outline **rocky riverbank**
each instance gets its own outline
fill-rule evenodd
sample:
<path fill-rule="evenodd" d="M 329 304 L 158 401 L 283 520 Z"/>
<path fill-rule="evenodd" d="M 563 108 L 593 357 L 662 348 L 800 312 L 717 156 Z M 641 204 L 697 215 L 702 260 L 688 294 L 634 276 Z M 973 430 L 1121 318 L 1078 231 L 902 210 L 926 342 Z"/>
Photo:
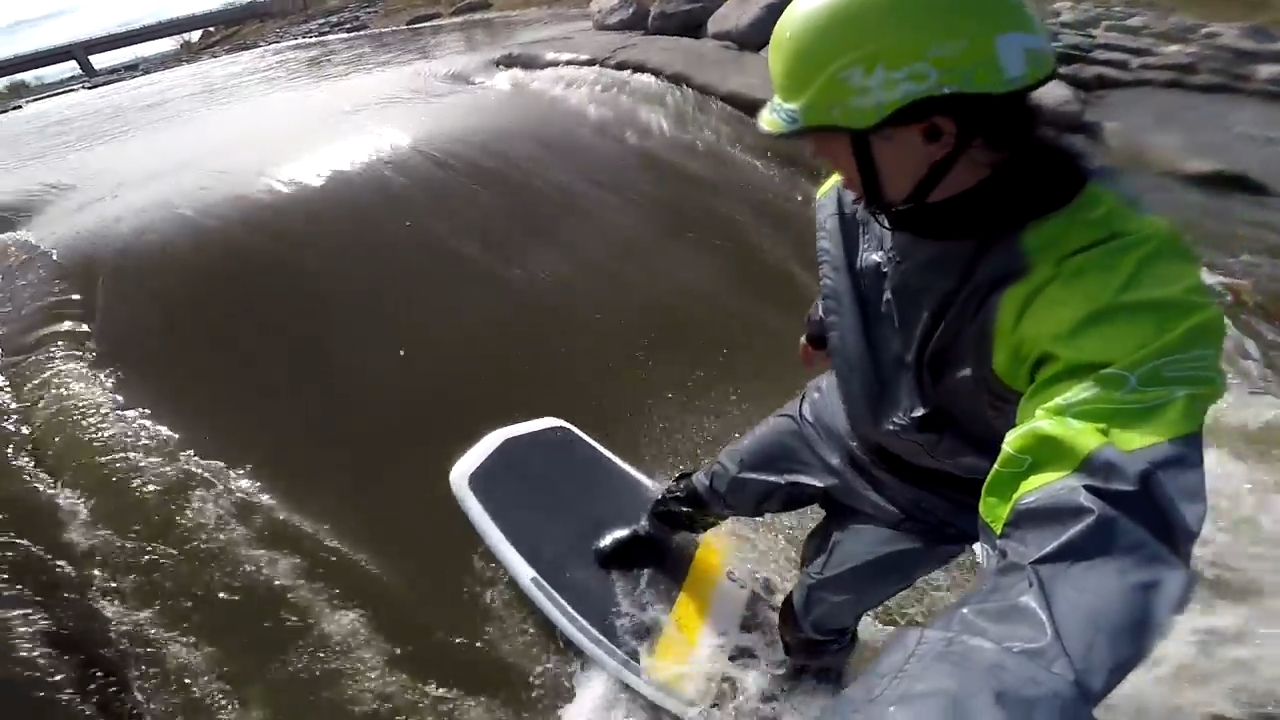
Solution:
<path fill-rule="evenodd" d="M 397 26 L 413 26 L 451 17 L 456 17 L 494 9 L 503 5 L 503 0 L 460 0 L 435 8 L 390 8 L 385 0 L 359 0 L 327 7 L 289 18 L 252 23 L 237 27 L 213 30 L 199 38 L 196 50 L 203 57 L 215 56 L 277 43 Z"/>
<path fill-rule="evenodd" d="M 1050 124 L 1149 168 L 1211 189 L 1263 196 L 1275 195 L 1274 190 L 1261 180 L 1219 164 L 1144 145 L 1140 135 L 1089 118 L 1089 92 L 1154 85 L 1203 92 L 1233 92 L 1280 99 L 1280 34 L 1258 25 L 1203 23 L 1156 11 L 1059 2 L 1048 16 L 1062 65 L 1060 78 L 1035 93 L 1037 102 Z M 526 43 L 494 58 L 499 67 L 540 68 L 561 65 L 597 66 L 652 74 L 715 97 L 745 113 L 754 114 L 770 97 L 766 57 L 770 32 L 789 0 L 591 0 L 592 31 Z"/>
<path fill-rule="evenodd" d="M 1208 93 L 1229 92 L 1280 100 L 1280 34 L 1260 25 L 1195 21 L 1158 10 L 1059 2 L 1047 11 L 1060 61 L 1059 79 L 1037 92 L 1036 99 L 1050 124 L 1094 143 L 1100 152 L 1111 152 L 1135 164 L 1212 189 L 1255 195 L 1275 195 L 1274 189 L 1247 173 L 1145 144 L 1139 132 L 1096 121 L 1089 116 L 1089 97 L 1093 92 L 1152 86 Z M 753 114 L 768 100 L 767 45 L 773 27 L 789 0 L 590 0 L 591 29 L 515 46 L 493 58 L 498 67 L 538 68 L 562 65 L 598 66 L 653 75 L 715 97 L 746 114 Z M 269 24 L 230 29 L 200 40 L 199 57 L 217 56 L 274 43 L 395 26 L 426 25 L 445 18 L 529 4 L 538 0 L 461 0 L 446 9 L 414 9 L 412 4 L 377 0 L 358 0 Z M 547 5 L 583 5 L 585 0 L 542 0 Z"/>
<path fill-rule="evenodd" d="M 1280 32 L 1255 24 L 1201 22 L 1150 8 L 1100 6 L 1089 3 L 1060 2 L 1049 8 L 1047 18 L 1061 62 L 1060 79 L 1083 91 L 1145 86 L 1167 87 L 1204 92 L 1233 92 L 1280 99 Z M 724 42 L 739 50 L 765 53 L 772 27 L 790 0 L 589 0 L 593 29 L 608 32 L 634 32 L 649 36 L 700 38 Z M 504 0 L 461 0 L 439 8 L 396 8 L 386 0 L 358 0 L 280 21 L 272 21 L 214 33 L 200 39 L 201 54 L 222 54 L 273 43 L 401 25 L 415 25 L 492 9 L 503 9 Z M 547 4 L 564 4 L 564 0 L 547 0 Z"/>
<path fill-rule="evenodd" d="M 1059 77 L 1085 90 L 1143 86 L 1160 86 L 1207 92 L 1233 92 L 1280 99 L 1280 33 L 1258 24 L 1212 24 L 1144 10 L 1058 3 L 1050 19 L 1062 68 Z"/>
<path fill-rule="evenodd" d="M 1062 66 L 1061 79 L 1083 90 L 1144 86 L 1159 86 L 1211 92 L 1237 92 L 1280 98 L 1280 33 L 1260 25 L 1207 23 L 1179 17 L 1163 11 L 1125 7 L 1106 7 L 1083 3 L 1059 2 L 1050 9 L 1047 20 L 1054 33 L 1054 42 Z M 655 0 L 649 5 L 636 0 L 591 0 L 593 28 L 604 31 L 635 31 L 651 35 L 697 37 L 726 42 L 741 50 L 766 53 L 770 32 L 789 0 Z"/>

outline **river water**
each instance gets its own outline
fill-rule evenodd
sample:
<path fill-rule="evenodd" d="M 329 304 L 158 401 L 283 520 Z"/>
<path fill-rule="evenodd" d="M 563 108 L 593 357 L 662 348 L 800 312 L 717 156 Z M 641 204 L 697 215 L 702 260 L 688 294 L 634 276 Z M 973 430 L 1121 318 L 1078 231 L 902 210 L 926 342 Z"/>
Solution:
<path fill-rule="evenodd" d="M 753 134 L 749 120 L 709 100 L 644 77 L 589 69 L 485 72 L 475 58 L 519 39 L 585 26 L 582 15 L 556 12 L 461 20 L 432 29 L 375 33 L 266 48 L 41 102 L 0 119 L 0 352 L 0 717 L 63 718 L 153 718 L 642 718 L 647 710 L 560 645 L 482 549 L 447 488 L 447 468 L 470 443 L 495 426 L 546 414 L 567 418 L 654 474 L 698 462 L 793 394 L 806 377 L 793 352 L 814 283 L 809 203 L 813 179 L 771 161 L 777 147 Z M 1233 302 L 1232 391 L 1214 414 L 1209 455 L 1214 510 L 1196 561 L 1207 582 L 1160 652 L 1107 702 L 1106 717 L 1197 718 L 1265 709 L 1280 696 L 1280 415 L 1264 358 L 1278 346 L 1280 330 L 1263 306 Z M 1213 274 L 1253 280 L 1264 299 L 1280 293 L 1277 202 L 1209 195 L 1139 174 L 1133 186 L 1191 230 Z M 1215 97 L 1214 114 L 1166 127 L 1172 142 L 1197 143 L 1195 130 L 1233 116 L 1232 141 L 1202 148 L 1220 159 L 1255 163 L 1262 175 L 1280 166 L 1275 108 Z M 784 576 L 808 517 L 747 526 L 756 562 Z M 1154 95 L 1134 101 L 1168 116 L 1203 99 Z M 1119 119 L 1139 112 L 1118 96 L 1099 109 Z"/>

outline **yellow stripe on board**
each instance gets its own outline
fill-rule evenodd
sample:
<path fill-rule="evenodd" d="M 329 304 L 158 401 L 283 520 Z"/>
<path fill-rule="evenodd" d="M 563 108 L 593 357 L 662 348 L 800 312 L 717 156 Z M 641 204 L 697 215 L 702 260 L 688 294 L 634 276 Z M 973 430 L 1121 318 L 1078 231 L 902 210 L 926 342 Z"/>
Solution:
<path fill-rule="evenodd" d="M 653 681 L 689 699 L 695 690 L 691 685 L 693 680 L 706 679 L 707 669 L 694 667 L 695 655 L 703 629 L 710 621 L 712 606 L 718 586 L 725 581 L 725 570 L 719 541 L 709 536 L 704 536 L 698 545 L 692 562 L 673 606 L 664 623 L 663 628 L 644 666 L 646 675 Z"/>

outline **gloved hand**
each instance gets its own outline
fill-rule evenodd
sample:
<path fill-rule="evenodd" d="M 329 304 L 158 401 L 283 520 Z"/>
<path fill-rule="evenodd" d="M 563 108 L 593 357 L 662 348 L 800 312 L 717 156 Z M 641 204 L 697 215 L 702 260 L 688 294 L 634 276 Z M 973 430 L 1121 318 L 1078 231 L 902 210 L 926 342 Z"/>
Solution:
<path fill-rule="evenodd" d="M 652 568 L 659 565 L 670 546 L 670 535 L 660 528 L 656 528 L 647 518 L 633 525 L 617 529 L 607 533 L 594 545 L 593 549 L 597 563 L 603 569 L 613 571 L 626 571 Z"/>
<path fill-rule="evenodd" d="M 806 332 L 801 337 L 799 345 L 799 352 L 801 360 L 806 368 L 812 368 L 819 363 L 828 361 L 827 352 L 828 346 L 824 312 L 820 297 L 813 305 L 805 318 L 805 326 Z"/>
<path fill-rule="evenodd" d="M 815 346 L 814 341 L 810 336 L 805 335 L 800 337 L 799 348 L 799 356 L 803 365 L 807 368 L 811 369 L 815 367 L 819 364 L 829 362 L 829 358 L 825 349 L 825 338 L 822 342 L 822 349 Z"/>
<path fill-rule="evenodd" d="M 657 498 L 644 518 L 634 525 L 610 531 L 599 540 L 593 548 L 597 563 L 606 570 L 632 570 L 656 567 L 671 547 L 673 533 L 680 532 L 703 533 L 721 523 L 727 517 L 713 512 L 693 482 L 693 471 L 679 473 Z"/>

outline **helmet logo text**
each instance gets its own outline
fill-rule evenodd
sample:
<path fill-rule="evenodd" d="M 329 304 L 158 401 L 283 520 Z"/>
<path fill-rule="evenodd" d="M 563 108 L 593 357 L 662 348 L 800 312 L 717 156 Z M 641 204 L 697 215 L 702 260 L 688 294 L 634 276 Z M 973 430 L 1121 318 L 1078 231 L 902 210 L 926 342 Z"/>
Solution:
<path fill-rule="evenodd" d="M 801 116 L 798 108 L 795 105 L 785 102 L 774 96 L 767 105 L 767 111 L 781 126 L 785 130 L 792 130 L 798 128 L 801 124 Z"/>
<path fill-rule="evenodd" d="M 934 87 L 940 77 L 937 69 L 927 62 L 918 62 L 898 69 L 886 70 L 883 65 L 878 65 L 869 75 L 863 67 L 855 67 L 839 75 L 854 91 L 848 102 L 853 106 L 861 108 L 894 103 L 908 97 L 917 97 Z"/>
<path fill-rule="evenodd" d="M 1052 47 L 1048 39 L 1044 35 L 1022 32 L 1012 32 L 999 35 L 995 39 L 996 50 L 999 62 L 1006 78 L 1011 80 L 1025 76 L 1028 72 L 1027 56 L 1031 53 L 1052 53 Z"/>

